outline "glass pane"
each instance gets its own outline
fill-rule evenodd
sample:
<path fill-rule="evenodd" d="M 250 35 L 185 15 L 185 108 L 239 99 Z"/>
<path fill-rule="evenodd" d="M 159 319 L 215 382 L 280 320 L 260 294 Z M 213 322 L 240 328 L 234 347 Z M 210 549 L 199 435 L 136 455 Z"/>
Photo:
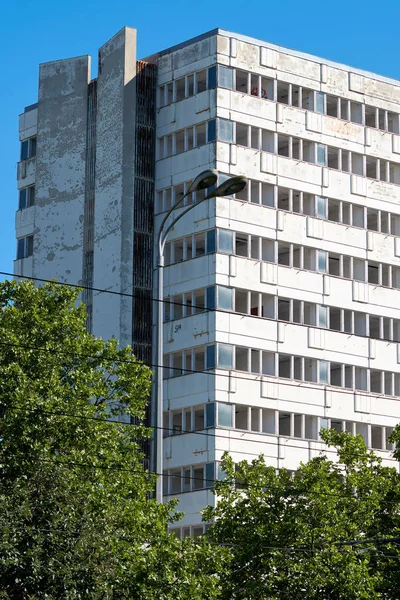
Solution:
<path fill-rule="evenodd" d="M 316 100 L 315 111 L 318 113 L 324 114 L 324 98 L 325 94 L 321 92 L 316 92 Z"/>
<path fill-rule="evenodd" d="M 232 369 L 233 367 L 233 348 L 231 345 L 223 344 L 218 344 L 218 367 Z"/>
<path fill-rule="evenodd" d="M 329 422 L 328 418 L 320 418 L 320 429 L 328 429 L 329 427 Z"/>
<path fill-rule="evenodd" d="M 215 368 L 216 364 L 216 349 L 215 345 L 211 345 L 213 346 L 208 346 L 206 350 L 206 368 L 209 369 Z"/>
<path fill-rule="evenodd" d="M 212 89 L 216 87 L 217 81 L 217 68 L 218 67 L 214 66 L 208 69 L 208 89 Z"/>
<path fill-rule="evenodd" d="M 197 93 L 200 93 L 206 90 L 206 71 L 204 70 L 197 73 L 196 72 L 196 77 Z"/>
<path fill-rule="evenodd" d="M 30 139 L 30 143 L 29 158 L 37 156 L 36 155 L 37 139 L 38 138 L 34 137 Z"/>
<path fill-rule="evenodd" d="M 319 250 L 317 251 L 318 265 L 318 271 L 321 272 L 326 272 L 327 270 L 327 254 L 325 251 Z"/>
<path fill-rule="evenodd" d="M 25 160 L 28 158 L 28 154 L 29 142 L 30 141 L 26 140 L 21 143 L 21 148 L 20 161 Z"/>
<path fill-rule="evenodd" d="M 17 260 L 24 258 L 25 250 L 25 238 L 19 238 L 17 242 Z"/>
<path fill-rule="evenodd" d="M 219 65 L 218 68 L 218 83 L 219 87 L 225 88 L 228 89 L 233 89 L 233 69 L 230 67 Z"/>
<path fill-rule="evenodd" d="M 233 310 L 233 289 L 223 286 L 217 286 L 218 294 L 218 308 L 226 310 Z"/>
<path fill-rule="evenodd" d="M 232 254 L 233 252 L 233 232 L 229 230 L 219 229 L 218 232 L 218 248 L 219 252 L 227 253 Z"/>
<path fill-rule="evenodd" d="M 328 383 L 328 379 L 329 363 L 326 361 L 319 361 L 319 381 L 322 383 Z"/>
<path fill-rule="evenodd" d="M 28 191 L 28 194 L 27 199 L 28 197 L 27 206 L 29 207 L 33 206 L 35 203 L 35 186 L 30 186 L 27 191 Z"/>
<path fill-rule="evenodd" d="M 219 128 L 218 139 L 221 141 L 232 143 L 233 141 L 234 130 L 232 121 L 224 119 L 218 119 L 219 124 Z"/>
<path fill-rule="evenodd" d="M 205 487 L 211 487 L 214 483 L 214 476 L 215 478 L 214 471 L 215 471 L 214 467 L 214 463 L 206 463 L 205 468 L 205 479 L 206 479 L 205 483 Z"/>
<path fill-rule="evenodd" d="M 216 120 L 214 119 L 210 121 L 208 121 L 207 126 L 207 130 L 208 136 L 207 140 L 208 142 L 212 142 L 216 140 Z"/>
<path fill-rule="evenodd" d="M 228 427 L 233 427 L 233 406 L 229 404 L 221 403 L 217 403 L 218 415 L 218 425 Z"/>
<path fill-rule="evenodd" d="M 327 321 L 328 307 L 326 306 L 319 306 L 319 327 L 327 328 Z"/>
<path fill-rule="evenodd" d="M 222 466 L 220 462 L 218 462 L 217 465 L 217 479 L 220 480 L 224 480 L 226 477 L 226 473 L 223 471 Z"/>
<path fill-rule="evenodd" d="M 215 229 L 206 232 L 206 240 L 207 246 L 206 253 L 214 253 L 216 250 L 216 237 L 215 233 L 216 233 Z"/>
<path fill-rule="evenodd" d="M 317 164 L 324 166 L 326 165 L 326 146 L 321 144 L 317 144 Z"/>
<path fill-rule="evenodd" d="M 33 236 L 28 236 L 26 239 L 26 257 L 32 256 L 33 254 Z"/>
<path fill-rule="evenodd" d="M 20 190 L 19 195 L 19 210 L 26 208 L 27 202 L 26 203 L 27 195 L 27 188 Z"/>
<path fill-rule="evenodd" d="M 216 427 L 215 426 L 215 403 L 207 403 L 206 406 L 206 428 Z"/>
<path fill-rule="evenodd" d="M 326 219 L 327 217 L 327 199 L 324 197 L 318 196 L 317 199 L 317 216 L 320 218 Z"/>
<path fill-rule="evenodd" d="M 216 290 L 215 286 L 211 286 L 211 287 L 206 288 L 206 305 L 207 309 L 215 309 L 216 307 Z"/>

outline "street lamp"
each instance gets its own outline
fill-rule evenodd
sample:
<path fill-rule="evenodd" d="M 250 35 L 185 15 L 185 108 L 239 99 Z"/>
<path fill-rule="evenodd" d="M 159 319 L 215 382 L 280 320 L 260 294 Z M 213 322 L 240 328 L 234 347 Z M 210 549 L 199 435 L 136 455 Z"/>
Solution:
<path fill-rule="evenodd" d="M 218 172 L 214 169 L 209 169 L 200 173 L 193 181 L 184 195 L 169 209 L 160 226 L 158 235 L 157 286 L 158 291 L 157 298 L 158 305 L 157 310 L 157 334 L 156 387 L 156 395 L 153 408 L 153 424 L 156 428 L 153 433 L 155 444 L 155 450 L 154 454 L 156 466 L 157 479 L 156 488 L 156 498 L 158 502 L 163 503 L 163 383 L 163 285 L 164 252 L 167 236 L 176 223 L 197 205 L 211 198 L 228 196 L 240 192 L 247 184 L 247 178 L 243 176 L 232 176 L 194 204 L 190 205 L 176 217 L 172 221 L 163 231 L 167 221 L 172 212 L 181 205 L 186 197 L 193 192 L 209 188 L 217 182 Z"/>

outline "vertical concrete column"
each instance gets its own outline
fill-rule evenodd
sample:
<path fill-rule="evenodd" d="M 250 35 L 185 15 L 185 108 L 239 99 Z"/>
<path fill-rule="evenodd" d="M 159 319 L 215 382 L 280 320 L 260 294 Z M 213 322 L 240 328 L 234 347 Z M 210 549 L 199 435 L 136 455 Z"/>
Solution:
<path fill-rule="evenodd" d="M 41 278 L 53 278 L 76 284 L 82 280 L 82 260 L 85 187 L 85 163 L 87 116 L 87 100 L 90 63 L 89 55 L 76 58 L 47 63 L 40 65 L 38 111 L 38 138 L 36 162 L 36 183 L 33 276 Z"/>
<path fill-rule="evenodd" d="M 93 283 L 94 287 L 129 294 L 133 292 L 133 226 L 134 204 L 134 153 L 136 102 L 135 80 L 136 72 L 136 29 L 124 28 L 102 47 L 99 52 L 99 67 L 97 95 L 96 165 L 94 236 L 94 264 Z M 93 295 L 93 333 L 100 334 L 105 338 L 116 337 L 123 346 L 132 342 L 132 298 L 98 292 Z"/>

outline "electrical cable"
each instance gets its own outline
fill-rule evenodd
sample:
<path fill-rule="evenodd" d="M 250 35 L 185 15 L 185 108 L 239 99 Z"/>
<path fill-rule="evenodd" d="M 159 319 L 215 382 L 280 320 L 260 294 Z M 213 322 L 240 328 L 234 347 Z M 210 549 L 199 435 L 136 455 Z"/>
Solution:
<path fill-rule="evenodd" d="M 43 415 L 70 418 L 80 420 L 96 421 L 102 423 L 106 423 L 135 428 L 134 424 L 121 421 L 114 419 L 104 419 L 92 416 L 80 415 L 64 412 L 55 412 L 40 408 L 14 408 L 12 405 L 8 406 L 3 405 L 5 413 L 9 409 L 20 412 L 30 412 L 38 415 Z M 269 445 L 276 447 L 280 442 L 261 441 L 252 439 L 244 439 L 243 437 L 227 436 L 215 433 L 206 432 L 202 430 L 195 430 L 178 432 L 173 428 L 142 424 L 145 429 L 154 430 L 172 431 L 174 435 L 166 436 L 166 438 L 175 438 L 185 435 L 197 435 L 214 438 L 219 438 L 228 441 L 245 441 L 251 443 L 256 443 L 260 446 Z M 284 446 L 301 450 L 308 450 L 310 449 L 298 444 L 285 443 Z M 276 436 L 276 434 L 266 434 L 262 432 L 250 431 L 245 430 L 243 434 L 264 435 Z M 324 454 L 332 454 L 337 455 L 336 451 L 327 448 L 323 450 Z M 305 442 L 325 444 L 322 440 L 312 440 L 306 439 Z M 388 461 L 398 462 L 395 458 L 384 458 Z M 218 425 L 207 429 L 219 429 Z M 222 429 L 229 433 L 233 429 Z M 282 435 L 278 437 L 288 438 Z"/>
<path fill-rule="evenodd" d="M 57 465 L 57 466 L 74 470 L 74 467 L 95 470 L 100 470 L 104 473 L 111 472 L 124 472 L 146 476 L 149 480 L 154 476 L 158 476 L 165 477 L 166 473 L 148 472 L 142 469 L 138 470 L 131 467 L 123 467 L 120 465 L 113 466 L 107 465 L 99 465 L 91 463 L 83 463 L 74 461 L 54 460 L 35 457 L 32 461 L 32 465 L 36 461 L 40 463 Z M 304 501 L 304 497 L 308 494 L 313 494 L 319 496 L 337 498 L 348 501 L 350 500 L 367 501 L 371 498 L 357 495 L 344 497 L 342 493 L 337 494 L 312 490 L 293 490 L 286 496 L 289 498 L 297 497 Z M 203 486 L 196 489 L 187 490 L 187 492 L 177 492 L 164 495 L 169 496 L 173 496 L 196 491 L 213 488 L 211 484 L 219 483 L 225 480 L 213 479 L 209 479 L 204 476 L 200 477 L 189 475 L 177 475 L 170 475 L 175 479 L 181 479 L 202 482 Z M 384 499 L 380 501 L 385 504 L 400 506 L 400 501 L 388 500 Z M 240 475 L 237 482 L 238 488 L 247 490 L 249 486 L 244 485 L 240 480 Z M 275 489 L 271 487 L 261 486 L 261 490 Z M 20 455 L 13 453 L 6 454 L 8 456 L 16 457 Z M 232 484 L 235 482 L 228 480 Z M 204 485 L 205 481 L 208 484 Z"/>
<path fill-rule="evenodd" d="M 110 290 L 75 284 L 53 280 L 13 274 L 8 272 L 0 271 L 0 275 L 4 275 L 19 279 L 25 279 L 45 283 L 52 283 L 63 286 L 70 287 L 81 290 L 86 290 L 95 291 L 101 293 L 108 293 L 113 295 L 141 299 L 143 299 L 143 296 Z M 213 308 L 202 306 L 198 306 L 176 301 L 171 299 L 160 299 L 152 297 L 146 299 L 152 302 L 159 302 L 171 305 L 189 308 L 193 308 L 200 309 L 196 313 L 186 316 L 192 316 L 208 312 L 232 315 L 237 315 L 241 317 L 248 317 L 254 319 L 259 319 L 259 315 L 254 315 L 250 313 L 242 313 L 220 308 Z M 354 333 L 321 327 L 315 325 L 290 321 L 281 320 L 270 317 L 263 316 L 262 319 L 266 321 L 279 322 L 307 328 L 320 329 L 326 331 L 331 331 L 348 336 L 349 335 L 358 335 Z M 359 337 L 370 339 L 377 339 L 388 342 L 399 343 L 388 338 L 376 338 L 360 335 Z M 367 315 L 380 317 L 372 313 L 361 313 Z M 164 321 L 164 324 L 173 322 L 173 320 L 168 321 Z M 341 307 L 330 307 L 339 309 Z M 234 288 L 235 290 L 242 288 Z"/>
<path fill-rule="evenodd" d="M 232 375 L 229 373 L 215 373 L 216 370 L 222 370 L 222 368 L 214 367 L 207 370 L 185 369 L 181 367 L 172 367 L 150 363 L 150 365 L 137 360 L 137 364 L 142 365 L 151 369 L 162 367 L 166 370 L 179 371 L 179 376 L 183 376 L 187 374 L 203 374 L 211 376 L 227 378 L 238 380 L 261 382 L 263 377 L 267 377 L 276 378 L 273 382 L 279 385 L 294 388 L 302 388 L 308 390 L 322 391 L 328 387 L 330 391 L 353 396 L 357 392 L 363 394 L 372 395 L 377 398 L 399 398 L 396 396 L 386 396 L 382 394 L 349 388 L 336 387 L 326 383 L 321 383 L 317 386 L 309 385 L 310 382 L 297 380 L 290 380 L 295 383 L 290 383 L 287 381 L 278 380 L 276 376 L 259 373 L 257 374 L 249 372 L 250 375 L 255 375 L 254 378 L 237 375 Z M 85 358 L 101 359 L 101 355 L 93 355 L 76 352 L 67 351 L 59 349 L 38 347 L 34 346 L 26 346 L 9 342 L 0 342 L 0 346 L 6 346 L 31 350 L 75 356 Z M 133 361 L 121 359 L 115 359 L 114 363 L 130 363 Z M 171 380 L 175 377 L 165 378 L 165 380 Z"/>

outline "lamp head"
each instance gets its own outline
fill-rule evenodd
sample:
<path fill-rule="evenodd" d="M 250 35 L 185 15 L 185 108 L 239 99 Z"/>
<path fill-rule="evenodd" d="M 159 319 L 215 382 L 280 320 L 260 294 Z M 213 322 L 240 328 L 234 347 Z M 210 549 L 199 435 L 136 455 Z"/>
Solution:
<path fill-rule="evenodd" d="M 207 195 L 206 199 L 216 197 L 220 197 L 229 196 L 238 193 L 243 190 L 246 185 L 248 181 L 246 177 L 242 176 L 233 176 L 228 179 L 222 183 L 215 189 L 211 193 Z"/>
<path fill-rule="evenodd" d="M 208 188 L 212 186 L 217 182 L 218 176 L 218 172 L 214 169 L 209 169 L 202 172 L 198 175 L 196 177 L 193 181 L 190 187 L 190 192 L 203 190 Z"/>

